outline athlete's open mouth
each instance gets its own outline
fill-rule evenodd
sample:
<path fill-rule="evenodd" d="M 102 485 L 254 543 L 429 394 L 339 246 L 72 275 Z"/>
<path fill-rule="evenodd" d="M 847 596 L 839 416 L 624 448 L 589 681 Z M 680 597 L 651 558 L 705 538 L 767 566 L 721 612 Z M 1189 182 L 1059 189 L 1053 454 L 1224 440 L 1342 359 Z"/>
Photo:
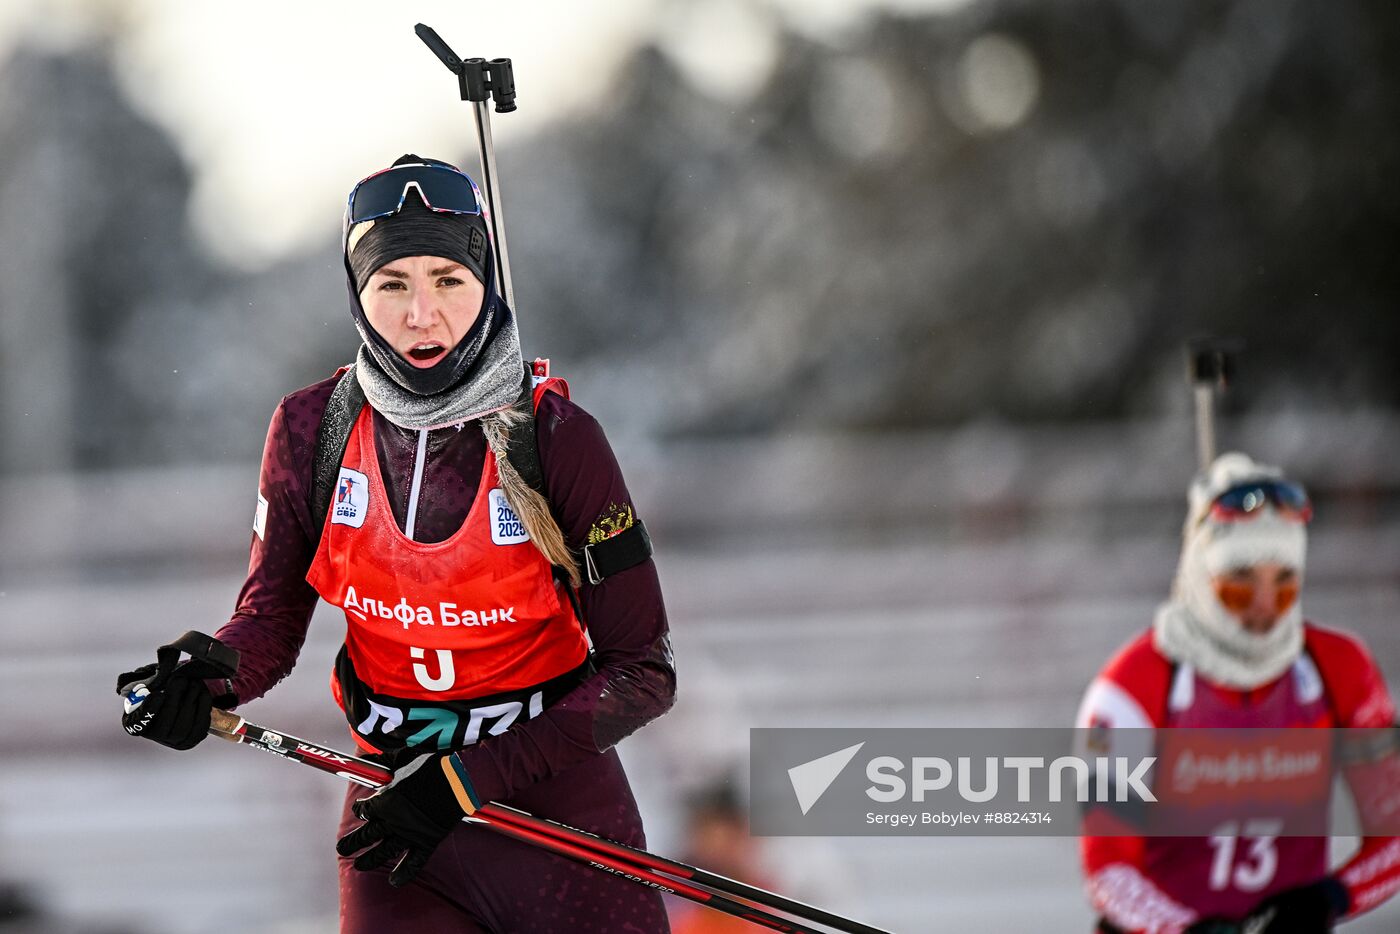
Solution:
<path fill-rule="evenodd" d="M 408 354 L 411 360 L 417 363 L 428 363 L 434 361 L 445 353 L 445 347 L 437 343 L 424 343 L 409 349 Z"/>

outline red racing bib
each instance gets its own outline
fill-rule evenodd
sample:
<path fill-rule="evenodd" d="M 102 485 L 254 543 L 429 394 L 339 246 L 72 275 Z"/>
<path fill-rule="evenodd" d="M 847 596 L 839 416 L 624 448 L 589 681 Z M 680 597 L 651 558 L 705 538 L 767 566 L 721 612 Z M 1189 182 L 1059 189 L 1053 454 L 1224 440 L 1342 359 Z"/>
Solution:
<path fill-rule="evenodd" d="M 1173 741 L 1160 750 L 1159 772 L 1166 784 L 1158 791 L 1164 814 L 1171 814 L 1175 783 L 1184 779 L 1193 784 L 1220 779 L 1222 768 L 1208 769 L 1211 749 L 1192 747 L 1188 727 L 1234 730 L 1300 728 L 1292 749 L 1258 751 L 1257 755 L 1300 764 L 1281 779 L 1252 781 L 1247 800 L 1228 801 L 1231 813 L 1248 815 L 1223 826 L 1211 837 L 1148 837 L 1143 862 L 1146 873 L 1161 889 L 1205 916 L 1243 917 L 1263 899 L 1292 887 L 1316 881 L 1326 870 L 1327 837 L 1280 835 L 1280 830 L 1307 815 L 1315 817 L 1316 801 L 1327 799 L 1332 779 L 1330 756 L 1325 741 L 1328 736 L 1301 728 L 1333 726 L 1322 679 L 1313 661 L 1305 654 L 1274 685 L 1254 691 L 1246 701 L 1241 692 L 1216 687 L 1184 665 L 1176 670 L 1165 726 L 1173 728 Z M 1221 784 L 1218 794 L 1228 797 L 1229 787 Z"/>
<path fill-rule="evenodd" d="M 534 716 L 542 706 L 536 690 L 581 668 L 589 652 L 583 629 L 549 564 L 533 543 L 501 490 L 495 455 L 487 448 L 479 487 L 462 527 L 447 540 L 430 544 L 412 541 L 400 530 L 387 500 L 375 450 L 370 407 L 363 408 L 350 435 L 320 541 L 306 579 L 325 600 L 344 610 L 348 631 L 332 688 L 362 743 L 381 749 L 416 743 L 407 740 L 422 733 L 441 749 L 470 743 L 481 733 L 481 722 L 462 701 L 489 697 L 493 712 L 514 705 L 518 716 Z M 430 724 L 412 732 L 414 714 Z M 354 685 L 342 683 L 346 672 L 353 673 Z M 500 701 L 521 692 L 519 701 Z M 438 711 L 460 711 L 450 717 Z"/>

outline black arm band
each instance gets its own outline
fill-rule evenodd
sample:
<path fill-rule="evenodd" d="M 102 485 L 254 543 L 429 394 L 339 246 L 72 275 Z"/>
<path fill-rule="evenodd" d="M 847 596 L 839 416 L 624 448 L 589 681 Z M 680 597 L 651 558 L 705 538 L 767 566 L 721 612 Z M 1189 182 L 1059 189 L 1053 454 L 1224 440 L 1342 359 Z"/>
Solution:
<path fill-rule="evenodd" d="M 612 575 L 640 564 L 647 560 L 653 553 L 652 544 L 643 522 L 638 520 L 633 525 L 613 536 L 585 547 L 583 564 L 588 582 L 595 585 Z"/>

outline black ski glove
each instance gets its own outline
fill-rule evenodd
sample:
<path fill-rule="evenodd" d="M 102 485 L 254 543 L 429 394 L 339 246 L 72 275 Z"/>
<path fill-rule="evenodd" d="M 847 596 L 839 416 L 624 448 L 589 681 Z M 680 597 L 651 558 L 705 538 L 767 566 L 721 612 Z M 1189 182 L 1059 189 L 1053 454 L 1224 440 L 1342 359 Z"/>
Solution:
<path fill-rule="evenodd" d="M 401 887 L 413 879 L 439 844 L 464 817 L 475 812 L 482 804 L 455 754 L 445 753 L 419 757 L 396 771 L 391 782 L 370 796 L 356 802 L 351 810 L 366 823 L 340 838 L 335 849 L 344 858 L 364 849 L 354 861 L 353 868 L 363 871 L 377 869 L 398 858 L 388 878 L 392 886 Z"/>
<path fill-rule="evenodd" d="M 1350 906 L 1349 895 L 1344 885 L 1337 879 L 1329 876 L 1315 883 L 1289 889 L 1267 899 L 1251 913 L 1242 926 L 1242 930 L 1266 934 L 1323 934 L 1332 930 L 1335 922 L 1345 915 Z"/>
<path fill-rule="evenodd" d="M 157 662 L 119 675 L 116 689 L 123 699 L 123 727 L 129 735 L 147 738 L 177 750 L 191 749 L 208 735 L 212 706 L 229 707 L 235 701 L 231 691 L 215 698 L 205 683 L 206 678 L 230 678 L 238 666 L 238 653 L 209 636 L 191 631 L 157 650 Z M 189 660 L 179 664 L 181 653 L 189 653 Z"/>
<path fill-rule="evenodd" d="M 1265 900 L 1242 921 L 1207 919 L 1187 929 L 1187 934 L 1326 934 L 1350 908 L 1350 898 L 1344 885 L 1334 877 L 1329 876 L 1315 883 L 1291 888 Z"/>
<path fill-rule="evenodd" d="M 1244 922 L 1213 918 L 1207 918 L 1186 928 L 1184 934 L 1241 934 L 1241 927 Z M 1121 932 L 1121 928 L 1113 930 Z"/>
<path fill-rule="evenodd" d="M 149 682 L 124 698 L 123 726 L 128 734 L 149 739 L 174 749 L 183 750 L 192 748 L 207 736 L 210 724 L 213 697 L 201 678 L 190 677 L 188 664 L 177 668 L 158 684 L 155 680 L 158 673 L 157 665 L 151 664 L 120 676 L 120 684 L 129 684 L 133 681 Z"/>

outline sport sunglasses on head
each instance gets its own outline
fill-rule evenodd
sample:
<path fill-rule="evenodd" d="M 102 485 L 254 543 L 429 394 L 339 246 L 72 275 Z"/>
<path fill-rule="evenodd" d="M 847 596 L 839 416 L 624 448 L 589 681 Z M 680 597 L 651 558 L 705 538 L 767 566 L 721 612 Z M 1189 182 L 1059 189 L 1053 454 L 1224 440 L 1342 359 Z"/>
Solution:
<path fill-rule="evenodd" d="M 1259 515 L 1265 505 L 1272 505 L 1277 513 L 1282 517 L 1307 523 L 1312 518 L 1312 505 L 1303 487 L 1296 483 L 1280 480 L 1264 480 L 1244 484 L 1228 489 L 1212 502 L 1210 513 L 1212 518 L 1222 521 L 1235 521 Z"/>
<path fill-rule="evenodd" d="M 405 164 L 392 167 L 363 179 L 351 192 L 346 210 L 346 229 L 359 223 L 395 214 L 401 209 L 411 189 L 416 189 L 427 206 L 434 211 L 459 214 L 482 214 L 481 201 L 475 183 L 465 174 L 451 167 L 428 164 Z"/>

